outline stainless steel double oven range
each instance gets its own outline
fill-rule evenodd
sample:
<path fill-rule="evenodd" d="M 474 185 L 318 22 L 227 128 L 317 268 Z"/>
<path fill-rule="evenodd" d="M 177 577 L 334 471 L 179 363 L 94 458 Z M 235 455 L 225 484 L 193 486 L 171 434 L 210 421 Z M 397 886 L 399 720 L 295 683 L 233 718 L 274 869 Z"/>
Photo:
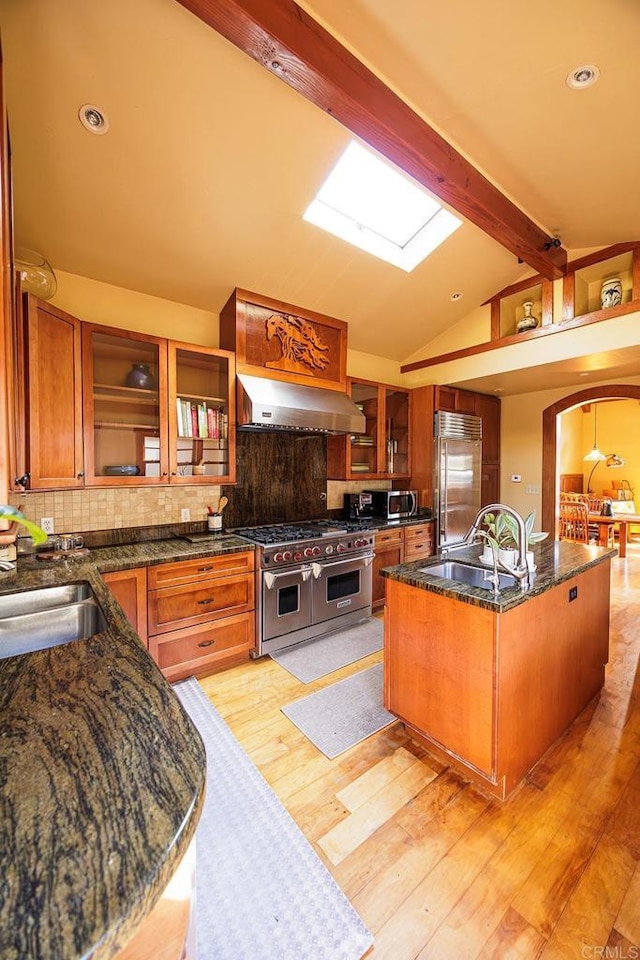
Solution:
<path fill-rule="evenodd" d="M 234 529 L 234 534 L 245 538 L 257 545 L 256 560 L 257 643 L 254 656 L 259 657 L 331 631 L 354 624 L 372 615 L 372 567 L 374 555 L 374 533 L 358 524 L 341 521 L 313 521 L 294 525 L 277 525 Z"/>

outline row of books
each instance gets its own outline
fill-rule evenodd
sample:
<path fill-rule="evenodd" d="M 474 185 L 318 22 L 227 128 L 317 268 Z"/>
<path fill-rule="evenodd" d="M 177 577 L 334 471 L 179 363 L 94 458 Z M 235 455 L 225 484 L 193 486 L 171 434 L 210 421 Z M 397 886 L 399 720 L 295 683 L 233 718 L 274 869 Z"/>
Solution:
<path fill-rule="evenodd" d="M 216 409 L 208 406 L 203 402 L 197 403 L 179 398 L 177 398 L 177 424 L 179 437 L 192 437 L 202 439 L 228 439 L 228 417 L 222 408 Z"/>

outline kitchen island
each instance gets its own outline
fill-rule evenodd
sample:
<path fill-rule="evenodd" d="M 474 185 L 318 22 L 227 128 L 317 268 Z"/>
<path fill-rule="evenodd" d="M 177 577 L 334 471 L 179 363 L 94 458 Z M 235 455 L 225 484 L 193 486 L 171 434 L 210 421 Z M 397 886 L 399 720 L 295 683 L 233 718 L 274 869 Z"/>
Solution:
<path fill-rule="evenodd" d="M 88 582 L 105 616 L 107 629 L 89 638 L 0 660 L 0 764 L 2 813 L 0 831 L 0 956 L 5 960 L 47 957 L 114 957 L 149 916 L 190 845 L 201 812 L 205 787 L 205 754 L 200 736 L 99 574 L 106 572 L 249 549 L 246 541 L 224 535 L 217 540 L 193 546 L 177 538 L 100 547 L 84 557 L 50 565 L 31 558 L 20 558 L 17 575 L 0 577 L 0 594 L 68 583 Z"/>
<path fill-rule="evenodd" d="M 506 797 L 602 687 L 608 654 L 610 559 L 617 551 L 567 542 L 546 541 L 535 547 L 537 570 L 528 587 L 512 586 L 494 596 L 490 590 L 428 575 L 425 571 L 440 558 L 386 568 L 385 655 L 384 666 L 385 706 L 404 721 L 417 740 L 481 784 L 489 792 L 502 799 Z M 457 551 L 451 556 L 480 567 L 477 546 Z"/>

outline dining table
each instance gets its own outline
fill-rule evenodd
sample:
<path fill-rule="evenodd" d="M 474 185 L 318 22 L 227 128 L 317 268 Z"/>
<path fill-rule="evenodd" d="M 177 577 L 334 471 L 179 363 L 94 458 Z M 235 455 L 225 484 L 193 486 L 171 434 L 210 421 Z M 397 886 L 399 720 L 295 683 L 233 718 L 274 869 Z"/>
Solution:
<path fill-rule="evenodd" d="M 589 524 L 593 525 L 597 524 L 599 529 L 598 544 L 601 546 L 608 546 L 611 531 L 617 524 L 619 536 L 619 554 L 620 558 L 625 558 L 627 554 L 628 534 L 628 529 L 631 524 L 635 524 L 640 525 L 640 514 L 615 514 L 612 516 L 605 516 L 599 513 L 588 513 Z"/>

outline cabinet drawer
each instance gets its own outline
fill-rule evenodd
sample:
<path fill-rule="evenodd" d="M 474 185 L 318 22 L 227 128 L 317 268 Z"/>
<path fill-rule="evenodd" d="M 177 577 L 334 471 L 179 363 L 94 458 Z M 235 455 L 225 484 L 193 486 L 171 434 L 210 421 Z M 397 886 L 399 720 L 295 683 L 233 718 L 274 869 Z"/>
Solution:
<path fill-rule="evenodd" d="M 385 547 L 397 544 L 401 545 L 404 541 L 402 529 L 397 529 L 393 530 L 383 530 L 375 533 L 375 541 L 376 547 L 380 547 L 384 545 Z"/>
<path fill-rule="evenodd" d="M 405 544 L 404 555 L 404 562 L 407 563 L 412 561 L 430 557 L 433 553 L 433 542 L 432 538 L 423 537 L 423 538 L 411 540 Z"/>
<path fill-rule="evenodd" d="M 231 616 L 213 622 L 156 636 L 150 638 L 149 649 L 151 654 L 166 678 L 172 681 L 191 675 L 200 675 L 213 669 L 217 663 L 227 661 L 246 654 L 255 646 L 255 618 L 253 612 Z"/>
<path fill-rule="evenodd" d="M 254 567 L 254 551 L 224 554 L 173 563 L 154 565 L 148 569 L 148 585 L 150 589 L 173 586 L 194 581 L 200 579 L 207 579 L 232 573 L 252 571 Z"/>
<path fill-rule="evenodd" d="M 417 539 L 425 540 L 428 539 L 433 539 L 433 522 L 432 521 L 424 523 L 407 526 L 404 531 L 405 541 L 406 545 Z"/>
<path fill-rule="evenodd" d="M 191 583 L 148 591 L 148 633 L 152 635 L 169 632 L 176 629 L 206 622 L 218 618 L 249 611 L 254 608 L 254 575 L 250 573 L 226 577 L 197 580 Z"/>

